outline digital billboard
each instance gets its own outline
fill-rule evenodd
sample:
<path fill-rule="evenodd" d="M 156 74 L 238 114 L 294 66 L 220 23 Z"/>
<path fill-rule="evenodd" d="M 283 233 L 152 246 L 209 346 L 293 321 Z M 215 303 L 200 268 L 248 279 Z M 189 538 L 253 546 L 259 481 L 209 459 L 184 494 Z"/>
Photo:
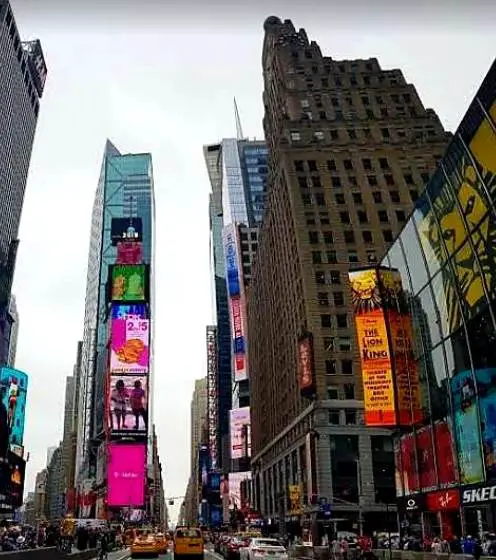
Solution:
<path fill-rule="evenodd" d="M 231 328 L 233 344 L 234 376 L 235 381 L 242 381 L 248 378 L 246 360 L 246 353 L 244 327 L 245 313 L 246 307 L 244 304 L 244 295 L 239 295 L 231 298 Z"/>
<path fill-rule="evenodd" d="M 418 466 L 420 489 L 424 491 L 435 489 L 437 485 L 436 467 L 435 464 L 432 426 L 428 425 L 418 430 L 416 434 L 416 441 L 418 461 Z"/>
<path fill-rule="evenodd" d="M 113 246 L 116 246 L 119 242 L 126 241 L 137 242 L 142 241 L 143 234 L 142 219 L 134 217 L 132 218 L 112 218 L 111 223 L 111 241 Z"/>
<path fill-rule="evenodd" d="M 251 480 L 251 474 L 250 470 L 245 472 L 228 473 L 229 494 L 230 504 L 236 506 L 239 510 L 246 505 L 242 503 L 241 489 L 241 485 L 242 481 L 247 480 Z"/>
<path fill-rule="evenodd" d="M 229 224 L 224 227 L 222 231 L 226 274 L 226 278 L 228 291 L 228 295 L 232 297 L 240 295 L 241 291 L 241 282 L 239 270 L 238 237 L 236 224 Z"/>
<path fill-rule="evenodd" d="M 2 451 L 6 451 L 8 447 L 7 443 L 14 445 L 21 446 L 23 441 L 26 399 L 28 383 L 28 377 L 25 373 L 15 369 L 7 367 L 0 367 L 0 382 L 1 406 L 5 408 L 4 412 L 0 416 L 6 418 L 7 422 L 6 426 L 0 426 L 0 438 Z M 8 433 L 8 440 L 6 438 Z"/>
<path fill-rule="evenodd" d="M 385 318 L 379 287 L 376 268 L 356 271 L 350 271 L 349 276 L 362 369 L 362 380 L 364 392 L 365 424 L 369 426 L 396 426 L 396 411 L 391 358 Z"/>
<path fill-rule="evenodd" d="M 250 406 L 241 408 L 230 410 L 230 431 L 231 453 L 231 459 L 239 459 L 251 456 L 250 411 Z"/>
<path fill-rule="evenodd" d="M 210 458 L 208 446 L 204 445 L 200 445 L 198 454 L 199 476 L 199 480 L 198 482 L 202 489 L 208 489 L 208 474 L 210 470 Z"/>
<path fill-rule="evenodd" d="M 140 242 L 119 242 L 117 245 L 117 253 L 116 264 L 121 264 L 130 265 L 139 264 L 143 263 L 143 244 Z"/>
<path fill-rule="evenodd" d="M 111 300 L 119 302 L 138 302 L 147 300 L 147 293 L 148 271 L 146 265 L 141 264 L 135 265 L 125 265 L 118 264 L 109 266 L 110 270 Z"/>
<path fill-rule="evenodd" d="M 420 486 L 414 434 L 406 434 L 400 438 L 399 450 L 401 487 L 405 496 L 420 491 Z"/>
<path fill-rule="evenodd" d="M 457 466 L 455 458 L 454 441 L 449 424 L 445 421 L 434 423 L 434 439 L 437 456 L 437 468 L 440 487 L 444 487 L 453 484 L 458 480 L 458 475 Z"/>
<path fill-rule="evenodd" d="M 136 317 L 128 316 L 124 318 L 111 319 L 111 345 L 110 368 L 111 374 L 139 374 L 148 373 L 149 369 L 149 353 L 150 323 L 148 319 L 143 319 Z"/>
<path fill-rule="evenodd" d="M 112 375 L 110 379 L 109 404 L 109 427 L 113 433 L 118 433 L 128 435 L 134 434 L 141 435 L 146 434 L 148 422 L 148 381 L 147 376 L 125 375 Z"/>
<path fill-rule="evenodd" d="M 14 453 L 8 451 L 6 461 L 0 462 L 0 487 L 3 491 L 0 495 L 0 509 L 5 509 L 5 506 L 10 507 L 20 507 L 23 502 L 23 496 L 25 476 L 25 469 L 26 461 Z"/>
<path fill-rule="evenodd" d="M 300 393 L 304 396 L 312 396 L 315 392 L 315 372 L 314 365 L 313 342 L 313 337 L 311 333 L 306 333 L 298 339 L 298 378 Z"/>
<path fill-rule="evenodd" d="M 111 307 L 111 319 L 127 319 L 131 318 L 146 319 L 150 317 L 148 317 L 147 306 L 144 304 L 113 304 Z"/>
<path fill-rule="evenodd" d="M 145 501 L 146 451 L 146 444 L 122 444 L 110 443 L 108 449 L 108 489 L 107 498 L 109 507 L 130 507 L 130 508 L 143 506 Z"/>

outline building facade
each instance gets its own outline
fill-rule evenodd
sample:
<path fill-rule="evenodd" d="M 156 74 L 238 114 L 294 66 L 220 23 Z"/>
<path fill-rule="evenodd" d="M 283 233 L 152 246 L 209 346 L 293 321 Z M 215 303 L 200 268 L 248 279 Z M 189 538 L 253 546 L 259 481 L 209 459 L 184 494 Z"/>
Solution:
<path fill-rule="evenodd" d="M 116 264 L 117 248 L 112 239 L 112 220 L 139 218 L 141 223 L 142 255 L 144 264 L 148 266 L 152 264 L 154 240 L 154 202 L 152 162 L 150 154 L 121 154 L 111 142 L 107 140 L 93 209 L 88 263 L 86 300 L 82 347 L 78 411 L 76 474 L 79 480 L 87 480 L 96 477 L 97 450 L 104 437 L 105 396 L 108 332 L 107 318 L 108 312 L 108 266 Z M 153 307 L 153 275 L 150 280 L 151 309 Z M 151 452 L 151 437 L 148 445 Z"/>
<path fill-rule="evenodd" d="M 496 433 L 496 326 L 495 283 L 496 257 L 492 248 L 496 231 L 496 63 L 493 63 L 438 166 L 420 197 L 401 232 L 380 262 L 376 284 L 369 282 L 368 297 L 359 278 L 371 273 L 369 269 L 355 273 L 359 281 L 354 292 L 356 302 L 375 299 L 380 304 L 388 335 L 391 374 L 383 381 L 395 390 L 386 394 L 380 408 L 395 413 L 390 420 L 397 430 L 395 435 L 396 485 L 401 526 L 409 533 L 423 527 L 424 534 L 437 535 L 450 540 L 454 535 L 491 533 L 496 525 L 496 471 L 492 446 Z M 356 311 L 357 329 L 363 317 L 367 320 L 375 312 L 369 304 Z M 363 378 L 370 386 L 372 372 Z"/>
<path fill-rule="evenodd" d="M 45 515 L 48 521 L 53 522 L 59 522 L 65 512 L 65 473 L 63 461 L 63 452 L 62 443 L 54 449 L 50 447 L 50 459 L 47 466 L 46 487 Z"/>
<path fill-rule="evenodd" d="M 364 427 L 360 360 L 352 315 L 347 273 L 352 267 L 377 262 L 405 222 L 414 202 L 445 149 L 448 138 L 435 112 L 424 107 L 413 85 L 406 82 L 401 70 L 383 70 L 376 59 L 339 61 L 323 56 L 317 43 L 309 41 L 304 30 L 296 31 L 291 21 L 272 17 L 266 19 L 262 61 L 264 79 L 265 133 L 269 151 L 269 179 L 266 208 L 248 299 L 248 321 L 252 422 L 252 462 L 255 504 L 264 515 L 284 521 L 315 519 L 318 498 L 330 501 L 343 529 L 374 530 L 396 525 L 395 516 L 386 514 L 395 502 L 392 438 L 388 429 Z"/>
<path fill-rule="evenodd" d="M 7 364 L 12 319 L 8 310 L 18 245 L 18 234 L 29 166 L 39 110 L 47 72 L 42 49 L 39 40 L 22 43 L 9 0 L 0 0 L 0 82 L 3 86 L 0 90 L 0 129 L 2 133 L 0 139 L 0 321 L 0 364 Z"/>

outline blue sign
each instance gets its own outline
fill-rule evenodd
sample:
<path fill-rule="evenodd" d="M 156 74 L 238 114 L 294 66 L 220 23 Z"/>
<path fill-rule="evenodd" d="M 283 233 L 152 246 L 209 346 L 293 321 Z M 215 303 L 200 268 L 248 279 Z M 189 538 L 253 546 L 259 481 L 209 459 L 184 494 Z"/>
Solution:
<path fill-rule="evenodd" d="M 224 251 L 226 275 L 226 279 L 229 296 L 236 296 L 240 294 L 240 285 L 238 265 L 237 244 L 236 232 L 233 225 L 225 226 L 223 233 L 224 243 Z"/>
<path fill-rule="evenodd" d="M 212 526 L 218 526 L 222 525 L 222 507 L 219 505 L 211 505 L 210 508 L 210 522 Z"/>
<path fill-rule="evenodd" d="M 25 373 L 15 369 L 7 367 L 0 367 L 0 382 L 1 406 L 5 407 L 4 413 L 7 418 L 7 428 L 9 432 L 9 443 L 15 445 L 22 445 L 23 441 L 25 414 L 26 399 L 28 383 L 28 377 Z"/>

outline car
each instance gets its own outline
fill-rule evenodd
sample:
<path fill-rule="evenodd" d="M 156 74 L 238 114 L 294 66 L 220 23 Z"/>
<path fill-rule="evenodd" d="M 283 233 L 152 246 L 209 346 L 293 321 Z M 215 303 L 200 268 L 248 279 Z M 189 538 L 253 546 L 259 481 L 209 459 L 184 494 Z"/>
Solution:
<path fill-rule="evenodd" d="M 160 555 L 161 554 L 166 554 L 168 551 L 168 542 L 166 536 L 162 533 L 157 533 L 155 536 L 155 540 L 157 549 Z"/>
<path fill-rule="evenodd" d="M 203 560 L 204 556 L 204 542 L 201 530 L 197 528 L 177 527 L 174 536 L 174 560 Z"/>
<path fill-rule="evenodd" d="M 252 538 L 248 546 L 240 549 L 240 560 L 263 560 L 267 559 L 274 560 L 288 560 L 288 554 L 286 549 L 277 539 L 265 538 Z"/>
<path fill-rule="evenodd" d="M 134 540 L 131 546 L 131 558 L 144 557 L 159 557 L 159 551 L 155 537 L 152 533 L 144 532 L 137 535 Z"/>

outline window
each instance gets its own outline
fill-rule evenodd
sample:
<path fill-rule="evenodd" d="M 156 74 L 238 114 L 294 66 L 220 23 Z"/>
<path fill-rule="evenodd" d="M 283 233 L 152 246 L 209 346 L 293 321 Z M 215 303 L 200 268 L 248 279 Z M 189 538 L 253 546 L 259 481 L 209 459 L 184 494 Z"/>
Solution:
<path fill-rule="evenodd" d="M 366 212 L 364 211 L 359 210 L 358 212 L 357 210 L 357 214 L 359 221 L 361 224 L 369 222 L 368 221 L 368 217 Z"/>
<path fill-rule="evenodd" d="M 409 174 L 404 174 L 404 178 L 407 185 L 413 185 L 414 183 L 413 177 L 412 174 L 408 173 Z"/>
<path fill-rule="evenodd" d="M 354 203 L 357 204 L 361 204 L 363 203 L 362 194 L 360 193 L 353 193 L 352 195 Z"/>
<path fill-rule="evenodd" d="M 353 168 L 353 164 L 352 160 L 346 159 L 344 161 L 343 159 L 344 168 L 347 170 L 352 170 Z"/>
<path fill-rule="evenodd" d="M 375 175 L 368 175 L 367 178 L 368 178 L 368 182 L 370 186 L 377 186 L 377 179 Z"/>
<path fill-rule="evenodd" d="M 302 201 L 305 206 L 308 206 L 312 204 L 311 194 L 302 194 Z"/>
<path fill-rule="evenodd" d="M 405 93 L 403 96 L 405 103 L 410 103 L 411 101 L 411 95 L 409 93 Z"/>
<path fill-rule="evenodd" d="M 382 118 L 383 117 L 388 117 L 388 111 L 386 107 L 382 107 L 380 110 Z"/>
<path fill-rule="evenodd" d="M 394 203 L 400 203 L 401 199 L 400 200 L 400 195 L 398 191 L 390 191 L 389 193 L 391 201 Z"/>
<path fill-rule="evenodd" d="M 313 218 L 311 218 L 306 220 L 307 225 L 315 225 L 316 223 L 315 219 Z"/>
<path fill-rule="evenodd" d="M 341 284 L 340 273 L 339 271 L 334 270 L 330 272 L 330 276 L 331 284 L 336 285 Z"/>
<path fill-rule="evenodd" d="M 347 328 L 348 326 L 348 318 L 347 314 L 340 314 L 336 315 L 337 324 L 338 328 Z"/>
<path fill-rule="evenodd" d="M 357 180 L 355 176 L 350 176 L 349 175 L 348 180 L 350 184 L 350 185 L 355 186 L 357 185 Z"/>
<path fill-rule="evenodd" d="M 344 304 L 344 293 L 342 292 L 334 292 L 333 295 L 334 302 L 335 306 L 343 306 Z"/>
<path fill-rule="evenodd" d="M 351 338 L 349 337 L 340 337 L 339 340 L 339 350 L 345 352 L 349 352 L 351 349 Z"/>
<path fill-rule="evenodd" d="M 361 100 L 364 106 L 368 106 L 370 103 L 368 96 L 363 96 L 362 95 Z"/>
<path fill-rule="evenodd" d="M 372 243 L 373 241 L 373 236 L 371 231 L 370 231 L 364 230 L 366 231 L 362 231 L 362 237 L 364 242 L 367 243 Z"/>
<path fill-rule="evenodd" d="M 317 188 L 322 188 L 322 184 L 320 176 L 313 176 L 311 177 L 312 187 Z"/>
<path fill-rule="evenodd" d="M 337 264 L 337 256 L 336 251 L 327 251 L 327 262 L 330 264 Z"/>
<path fill-rule="evenodd" d="M 304 162 L 301 160 L 296 160 L 295 159 L 294 164 L 295 171 L 299 172 L 303 172 L 304 170 Z"/>
<path fill-rule="evenodd" d="M 335 197 L 336 203 L 342 205 L 340 204 L 345 204 L 345 196 L 343 193 L 339 193 L 335 195 Z"/>
<path fill-rule="evenodd" d="M 372 194 L 375 203 L 379 204 L 383 202 L 382 195 L 382 193 L 378 191 L 374 191 Z"/>
<path fill-rule="evenodd" d="M 330 135 L 332 140 L 337 140 L 339 139 L 339 135 L 337 130 L 333 129 L 331 130 L 330 131 Z M 337 115 L 337 110 L 336 113 Z"/>
<path fill-rule="evenodd" d="M 324 328 L 330 328 L 332 325 L 332 320 L 331 315 L 327 314 L 320 316 L 321 320 L 321 326 Z"/>
<path fill-rule="evenodd" d="M 381 169 L 385 170 L 389 169 L 389 164 L 387 158 L 379 158 L 379 164 Z"/>
<path fill-rule="evenodd" d="M 338 107 L 339 105 L 339 99 L 335 97 L 333 97 L 331 98 L 331 102 L 333 106 L 334 107 Z"/>
<path fill-rule="evenodd" d="M 371 170 L 372 168 L 371 160 L 368 158 L 364 158 L 362 161 L 363 166 L 365 170 Z"/>
<path fill-rule="evenodd" d="M 326 283 L 325 272 L 321 271 L 317 271 L 316 273 L 315 271 L 315 278 L 316 284 L 320 284 L 322 285 Z"/>
<path fill-rule="evenodd" d="M 332 375 L 336 374 L 336 361 L 334 360 L 326 360 L 325 363 L 326 369 L 326 373 L 330 375 Z"/>
<path fill-rule="evenodd" d="M 336 164 L 335 160 L 327 160 L 327 169 L 330 171 L 337 171 Z"/>
<path fill-rule="evenodd" d="M 377 257 L 374 250 L 368 250 L 367 253 L 367 260 L 369 263 L 373 263 L 377 262 Z"/>
<path fill-rule="evenodd" d="M 354 384 L 350 383 L 345 383 L 343 389 L 344 387 L 344 393 L 345 399 L 353 400 L 355 397 Z"/>
<path fill-rule="evenodd" d="M 338 387 L 336 386 L 328 386 L 327 389 L 327 398 L 331 400 L 336 400 L 339 398 L 338 393 Z"/>
<path fill-rule="evenodd" d="M 388 215 L 386 210 L 380 210 L 379 212 L 378 210 L 379 221 L 382 223 L 388 223 L 389 219 L 388 220 Z"/>
<path fill-rule="evenodd" d="M 315 160 L 308 160 L 307 162 L 309 171 L 312 172 L 316 172 L 317 170 L 317 164 Z"/>
<path fill-rule="evenodd" d="M 418 192 L 414 190 L 410 190 L 410 197 L 413 202 L 415 202 L 418 198 Z"/>
<path fill-rule="evenodd" d="M 330 412 L 329 410 L 329 423 L 332 425 L 340 425 L 340 415 L 339 411 L 335 411 L 331 410 Z"/>
<path fill-rule="evenodd" d="M 376 97 L 376 101 L 379 105 L 380 104 L 384 103 L 384 101 L 382 97 L 383 96 L 377 95 Z"/>
<path fill-rule="evenodd" d="M 323 234 L 325 244 L 332 244 L 333 242 L 333 236 L 332 231 L 324 231 Z"/>
<path fill-rule="evenodd" d="M 345 410 L 345 421 L 346 425 L 354 425 L 358 422 L 357 421 L 356 411 L 347 410 L 346 412 Z"/>
<path fill-rule="evenodd" d="M 400 210 L 396 210 L 396 217 L 398 222 L 405 222 L 406 220 L 406 215 L 404 211 Z"/>
<path fill-rule="evenodd" d="M 356 263 L 359 261 L 357 252 L 355 251 L 348 251 L 348 259 L 349 263 Z"/>
<path fill-rule="evenodd" d="M 341 223 L 348 224 L 350 223 L 350 217 L 349 212 L 345 211 L 344 212 L 340 212 L 340 217 Z"/>
<path fill-rule="evenodd" d="M 334 337 L 324 337 L 323 341 L 324 343 L 324 347 L 325 351 L 331 352 L 329 351 L 334 351 Z"/>
<path fill-rule="evenodd" d="M 330 224 L 330 220 L 327 218 L 320 218 L 320 221 L 322 225 L 328 225 Z"/>
<path fill-rule="evenodd" d="M 312 251 L 312 260 L 313 264 L 320 264 L 322 263 L 322 259 L 321 254 L 319 251 Z"/>
<path fill-rule="evenodd" d="M 338 188 L 341 187 L 341 181 L 340 177 L 332 177 L 332 185 L 334 188 Z"/>
<path fill-rule="evenodd" d="M 383 230 L 383 235 L 384 241 L 388 242 L 392 242 L 393 240 L 393 235 L 391 230 Z"/>
<path fill-rule="evenodd" d="M 300 176 L 298 178 L 298 183 L 300 188 L 303 189 L 307 189 L 308 187 L 307 181 L 306 177 Z"/>
<path fill-rule="evenodd" d="M 325 195 L 321 193 L 317 193 L 316 195 L 315 193 L 315 200 L 317 205 L 321 206 L 325 206 L 326 202 L 325 199 Z"/>
<path fill-rule="evenodd" d="M 309 234 L 309 240 L 310 244 L 318 244 L 319 241 L 318 236 L 318 232 L 314 231 L 310 231 Z"/>
<path fill-rule="evenodd" d="M 324 140 L 324 132 L 322 131 L 315 131 L 314 134 L 315 139 L 320 140 Z"/>
<path fill-rule="evenodd" d="M 353 129 L 348 129 L 348 132 L 349 138 L 353 140 L 357 138 L 356 131 Z"/>
<path fill-rule="evenodd" d="M 347 231 L 344 231 L 344 237 L 345 243 L 350 244 L 354 243 L 355 242 L 355 238 L 354 231 L 349 230 L 345 230 Z"/>
<path fill-rule="evenodd" d="M 389 174 L 386 174 L 384 175 L 386 183 L 389 186 L 391 186 L 395 184 L 393 175 Z"/>
<path fill-rule="evenodd" d="M 319 111 L 319 118 L 322 120 L 326 120 L 327 118 L 326 112 L 324 111 Z"/>
<path fill-rule="evenodd" d="M 299 131 L 294 131 L 290 132 L 290 137 L 292 141 L 300 141 L 301 139 L 301 135 Z"/>
<path fill-rule="evenodd" d="M 345 360 L 341 360 L 341 371 L 343 375 L 352 375 L 353 373 L 353 364 L 352 360 L 348 359 L 343 359 Z"/>
<path fill-rule="evenodd" d="M 388 128 L 381 128 L 381 133 L 383 137 L 383 138 L 388 139 L 390 137 L 389 130 Z"/>
<path fill-rule="evenodd" d="M 324 306 L 329 306 L 329 302 L 328 295 L 326 292 L 319 292 L 318 295 L 318 301 L 319 305 Z"/>

